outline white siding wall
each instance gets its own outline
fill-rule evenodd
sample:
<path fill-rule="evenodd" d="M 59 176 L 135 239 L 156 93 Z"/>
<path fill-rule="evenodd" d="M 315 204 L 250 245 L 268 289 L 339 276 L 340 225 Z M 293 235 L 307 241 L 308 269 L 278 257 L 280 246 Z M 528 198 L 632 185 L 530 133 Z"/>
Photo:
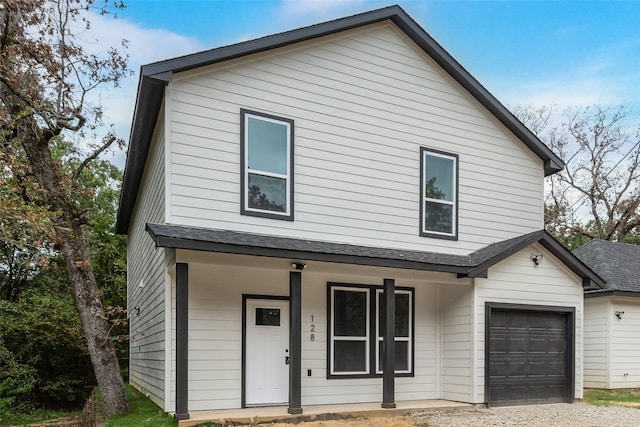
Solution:
<path fill-rule="evenodd" d="M 442 291 L 440 310 L 442 321 L 442 372 L 442 398 L 457 401 L 472 402 L 472 343 L 473 339 L 472 326 L 472 286 L 461 286 L 447 285 Z"/>
<path fill-rule="evenodd" d="M 187 74 L 177 75 L 171 83 L 170 122 L 171 149 L 171 217 L 166 220 L 171 223 L 367 245 L 465 254 L 493 242 L 542 228 L 543 164 L 432 61 L 419 52 L 406 37 L 390 25 L 381 24 L 337 36 L 282 49 Z M 240 215 L 240 107 L 290 118 L 295 121 L 295 222 L 278 221 Z M 458 154 L 460 191 L 459 241 L 419 238 L 419 151 L 422 146 Z"/>
<path fill-rule="evenodd" d="M 128 270 L 127 274 L 128 292 L 128 308 L 130 315 L 130 332 L 132 337 L 130 343 L 130 383 L 150 396 L 154 402 L 166 409 L 165 402 L 165 289 L 166 249 L 156 249 L 153 241 L 145 230 L 145 223 L 150 222 L 164 222 L 164 140 L 163 125 L 161 121 L 154 136 L 139 195 L 128 234 Z M 134 307 L 140 307 L 140 314 L 137 313 Z"/>
<path fill-rule="evenodd" d="M 476 353 L 477 367 L 477 403 L 484 403 L 485 315 L 485 302 L 490 302 L 571 307 L 575 307 L 575 398 L 583 398 L 583 365 L 582 361 L 583 337 L 583 292 L 580 279 L 563 265 L 549 252 L 536 243 L 490 268 L 487 279 L 476 279 L 475 296 Z M 536 268 L 530 258 L 533 253 L 543 255 L 543 262 Z"/>
<path fill-rule="evenodd" d="M 609 297 L 591 298 L 585 299 L 584 308 L 584 387 L 599 388 L 609 388 L 610 340 L 611 340 L 609 330 L 611 326 L 613 314 Z"/>
<path fill-rule="evenodd" d="M 610 311 L 605 314 L 611 318 L 610 385 L 609 388 L 636 388 L 640 387 L 640 301 L 636 298 L 623 298 L 613 297 Z M 615 311 L 623 311 L 624 313 L 620 321 L 615 315 Z"/>
<path fill-rule="evenodd" d="M 239 408 L 241 404 L 242 294 L 288 296 L 290 261 L 218 254 L 209 254 L 178 251 L 177 262 L 189 262 L 190 287 L 189 292 L 189 410 L 203 410 Z M 327 282 L 375 285 L 382 285 L 384 277 L 396 278 L 396 286 L 415 287 L 415 377 L 396 378 L 396 400 L 440 399 L 438 367 L 440 348 L 437 314 L 438 288 L 450 286 L 458 280 L 451 275 L 317 263 L 313 263 L 303 272 L 302 279 L 302 375 L 302 405 L 365 402 L 380 402 L 382 398 L 382 378 L 346 379 L 327 379 Z M 310 327 L 312 314 L 316 332 L 312 342 Z M 172 346 L 172 357 L 175 358 L 175 341 Z M 307 369 L 312 369 L 312 376 L 307 376 Z M 175 315 L 171 329 L 175 330 Z M 175 284 L 172 292 L 175 299 Z"/>

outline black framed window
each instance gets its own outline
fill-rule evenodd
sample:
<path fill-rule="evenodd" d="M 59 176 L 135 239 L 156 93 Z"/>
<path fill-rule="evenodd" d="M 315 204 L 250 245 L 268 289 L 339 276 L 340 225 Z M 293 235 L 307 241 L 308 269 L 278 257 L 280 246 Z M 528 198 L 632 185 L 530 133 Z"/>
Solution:
<path fill-rule="evenodd" d="M 384 341 L 382 320 L 384 314 L 381 302 L 383 293 L 382 287 L 378 286 L 328 283 L 328 317 L 329 321 L 328 336 L 328 378 L 363 377 L 381 375 L 383 362 L 382 358 Z M 395 297 L 396 316 L 395 320 L 396 376 L 413 376 L 414 316 L 414 288 L 396 288 Z"/>
<path fill-rule="evenodd" d="M 241 114 L 241 189 L 242 193 L 241 202 L 241 214 L 288 220 L 293 220 L 293 138 L 294 124 L 293 120 L 242 109 Z"/>
<path fill-rule="evenodd" d="M 420 151 L 421 155 L 420 216 L 420 234 L 424 236 L 457 240 L 458 230 L 458 220 L 457 216 L 458 208 L 458 159 L 457 155 L 429 149 L 422 147 Z"/>
<path fill-rule="evenodd" d="M 395 373 L 412 373 L 412 348 L 413 342 L 412 338 L 413 324 L 413 307 L 412 300 L 413 294 L 412 290 L 396 289 L 395 294 Z M 383 351 L 384 335 L 385 331 L 383 321 L 385 314 L 384 306 L 382 302 L 383 289 L 376 289 L 376 305 L 378 313 L 378 320 L 376 324 L 377 334 L 376 359 L 377 373 L 383 374 L 383 362 L 382 357 Z"/>
<path fill-rule="evenodd" d="M 332 288 L 331 309 L 332 314 L 331 361 L 331 373 L 350 374 L 369 374 L 369 367 L 370 329 L 369 324 L 370 318 L 369 289 L 365 288 L 336 287 Z"/>

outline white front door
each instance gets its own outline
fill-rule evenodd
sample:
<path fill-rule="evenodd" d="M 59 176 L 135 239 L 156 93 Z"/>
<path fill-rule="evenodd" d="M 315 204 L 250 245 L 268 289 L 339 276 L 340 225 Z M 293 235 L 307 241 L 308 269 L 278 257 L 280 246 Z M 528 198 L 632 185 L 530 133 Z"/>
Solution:
<path fill-rule="evenodd" d="M 289 350 L 289 302 L 285 300 L 257 299 L 246 299 L 246 344 L 245 404 L 250 405 L 279 404 L 287 403 L 289 398 L 289 368 L 288 364 Z"/>

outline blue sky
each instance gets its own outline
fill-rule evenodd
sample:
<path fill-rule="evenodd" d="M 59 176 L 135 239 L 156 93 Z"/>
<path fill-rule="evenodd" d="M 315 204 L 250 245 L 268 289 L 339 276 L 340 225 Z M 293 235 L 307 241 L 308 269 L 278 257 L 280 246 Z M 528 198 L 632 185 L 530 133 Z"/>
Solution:
<path fill-rule="evenodd" d="M 625 102 L 640 111 L 640 1 L 444 1 L 409 0 L 398 2 L 414 19 L 493 94 L 508 107 L 527 104 L 537 105 L 582 106 L 597 103 L 616 104 Z M 125 37 L 130 41 L 130 65 L 137 72 L 142 64 L 230 44 L 386 6 L 394 3 L 375 0 L 128 0 L 126 10 L 118 12 L 118 19 L 102 22 L 107 38 Z M 136 74 L 120 90 L 104 97 L 107 116 L 116 123 L 116 130 L 127 139 L 135 100 Z"/>

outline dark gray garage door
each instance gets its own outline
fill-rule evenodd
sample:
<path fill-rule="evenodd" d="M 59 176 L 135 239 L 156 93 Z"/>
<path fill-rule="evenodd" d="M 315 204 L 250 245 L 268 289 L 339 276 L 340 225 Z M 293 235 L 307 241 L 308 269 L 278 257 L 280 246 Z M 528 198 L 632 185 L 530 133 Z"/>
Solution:
<path fill-rule="evenodd" d="M 572 312 L 513 309 L 502 307 L 489 307 L 488 353 L 487 370 L 489 404 L 493 406 L 550 403 L 571 401 L 573 394 L 572 355 L 573 351 Z"/>

